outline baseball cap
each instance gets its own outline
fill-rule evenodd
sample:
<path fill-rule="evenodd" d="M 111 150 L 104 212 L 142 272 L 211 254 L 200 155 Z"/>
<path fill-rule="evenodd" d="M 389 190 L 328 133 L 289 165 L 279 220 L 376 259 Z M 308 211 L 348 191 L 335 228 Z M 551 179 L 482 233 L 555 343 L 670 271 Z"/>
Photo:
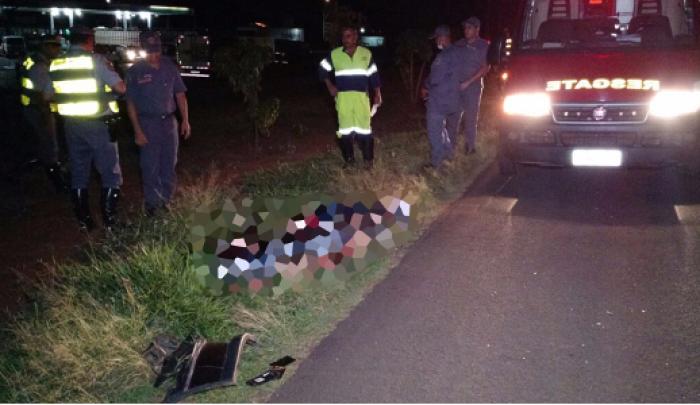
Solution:
<path fill-rule="evenodd" d="M 435 28 L 433 35 L 429 38 L 431 39 L 438 38 L 436 37 L 443 36 L 449 36 L 451 35 L 451 31 L 449 26 L 447 25 L 440 25 Z"/>
<path fill-rule="evenodd" d="M 468 18 L 462 22 L 462 26 L 465 27 L 466 25 L 470 25 L 476 28 L 479 28 L 480 26 L 480 20 L 476 17 L 473 16 Z"/>
<path fill-rule="evenodd" d="M 145 31 L 140 34 L 140 39 L 141 47 L 148 53 L 157 53 L 162 51 L 161 43 L 161 39 L 159 33 L 154 31 Z"/>

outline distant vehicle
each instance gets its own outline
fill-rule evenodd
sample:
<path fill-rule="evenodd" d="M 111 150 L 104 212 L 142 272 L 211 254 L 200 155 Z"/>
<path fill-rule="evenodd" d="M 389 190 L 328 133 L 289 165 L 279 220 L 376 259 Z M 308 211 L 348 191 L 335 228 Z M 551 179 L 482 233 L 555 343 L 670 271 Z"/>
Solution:
<path fill-rule="evenodd" d="M 211 71 L 210 41 L 208 36 L 204 36 L 193 32 L 183 33 L 178 35 L 175 46 L 176 57 L 176 61 L 180 68 L 182 76 L 191 77 L 210 77 Z"/>
<path fill-rule="evenodd" d="M 500 121 L 499 167 L 504 174 L 514 174 L 519 163 L 551 166 L 596 167 L 652 167 L 681 164 L 698 171 L 700 151 L 700 5 L 697 1 L 653 0 L 520 0 L 519 5 L 519 22 L 512 38 L 496 42 L 490 53 L 491 64 L 501 63 L 501 80 L 504 93 L 503 117 Z"/>
<path fill-rule="evenodd" d="M 163 46 L 163 54 L 173 58 L 180 69 L 182 76 L 197 77 L 210 77 L 210 46 L 209 38 L 193 32 L 178 32 L 166 31 L 161 33 L 161 38 Z M 103 29 L 95 29 L 95 40 L 96 48 L 100 49 L 102 53 L 106 54 L 119 70 L 123 73 L 131 66 L 146 56 L 146 52 L 140 47 L 139 36 L 141 31 L 135 30 Z"/>
<path fill-rule="evenodd" d="M 8 35 L 2 37 L 2 42 L 0 45 L 0 56 L 12 59 L 18 59 L 22 57 L 26 52 L 26 44 L 24 38 L 21 36 Z"/>

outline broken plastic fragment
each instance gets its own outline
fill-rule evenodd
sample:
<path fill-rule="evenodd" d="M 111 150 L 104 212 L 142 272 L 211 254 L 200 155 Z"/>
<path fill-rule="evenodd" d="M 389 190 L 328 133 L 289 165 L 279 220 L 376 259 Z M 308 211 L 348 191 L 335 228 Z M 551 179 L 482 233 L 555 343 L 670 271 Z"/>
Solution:
<path fill-rule="evenodd" d="M 286 356 L 270 364 L 270 368 L 261 374 L 247 381 L 246 384 L 250 386 L 256 386 L 264 384 L 271 381 L 281 379 L 284 374 L 286 367 L 297 360 L 290 356 Z"/>

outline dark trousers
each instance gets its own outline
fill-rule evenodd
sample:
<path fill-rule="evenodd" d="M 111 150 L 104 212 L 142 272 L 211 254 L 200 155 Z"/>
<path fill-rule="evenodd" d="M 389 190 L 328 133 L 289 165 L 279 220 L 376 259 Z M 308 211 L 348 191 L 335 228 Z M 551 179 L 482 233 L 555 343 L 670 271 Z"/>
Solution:
<path fill-rule="evenodd" d="M 454 153 L 456 131 L 459 123 L 460 113 L 458 112 L 447 113 L 429 110 L 426 115 L 428 136 L 431 148 L 431 164 L 436 167 L 440 166 L 444 161 L 452 158 Z"/>
<path fill-rule="evenodd" d="M 461 94 L 462 108 L 463 109 L 462 120 L 464 123 L 464 131 L 466 139 L 465 147 L 469 149 L 475 148 L 476 144 L 477 129 L 482 91 L 481 85 L 477 86 L 471 86 Z"/>
<path fill-rule="evenodd" d="M 108 127 L 101 119 L 88 119 L 66 118 L 65 123 L 66 138 L 71 164 L 71 183 L 73 189 L 83 189 L 88 188 L 93 162 L 100 175 L 103 188 L 120 188 L 122 181 L 122 174 L 119 162 L 118 148 L 117 143 L 111 141 Z"/>
<path fill-rule="evenodd" d="M 140 148 L 140 161 L 145 205 L 147 209 L 156 209 L 168 204 L 172 198 L 176 187 L 176 174 L 175 169 L 177 162 L 177 157 L 179 142 L 177 130 L 177 122 L 172 114 L 164 118 L 158 117 L 139 117 L 140 124 L 149 143 Z"/>
<path fill-rule="evenodd" d="M 363 135 L 352 133 L 348 135 L 344 135 L 339 138 L 339 144 L 343 158 L 346 163 L 351 163 L 355 161 L 354 154 L 354 143 L 357 142 L 363 156 L 364 162 L 372 162 L 374 158 L 374 140 L 372 134 L 367 135 Z"/>
<path fill-rule="evenodd" d="M 55 116 L 49 111 L 48 107 L 44 108 L 31 105 L 23 109 L 23 117 L 32 135 L 32 141 L 36 146 L 37 156 L 43 166 L 48 167 L 54 165 L 58 162 L 58 147 Z"/>

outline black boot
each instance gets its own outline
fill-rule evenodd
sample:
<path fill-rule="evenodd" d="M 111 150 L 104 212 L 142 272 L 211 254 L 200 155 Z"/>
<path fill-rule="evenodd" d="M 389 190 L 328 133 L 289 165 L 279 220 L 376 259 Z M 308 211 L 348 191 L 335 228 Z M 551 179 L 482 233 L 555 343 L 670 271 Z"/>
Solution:
<path fill-rule="evenodd" d="M 374 139 L 372 135 L 359 135 L 357 138 L 358 142 L 358 146 L 360 147 L 362 153 L 366 168 L 372 168 L 373 164 L 374 156 Z"/>
<path fill-rule="evenodd" d="M 61 165 L 59 162 L 58 162 L 44 168 L 45 169 L 47 176 L 53 185 L 57 193 L 68 193 L 70 189 L 67 182 L 65 174 Z"/>
<path fill-rule="evenodd" d="M 354 147 L 353 142 L 355 137 L 351 134 L 352 135 L 344 135 L 339 139 L 339 143 L 342 155 L 346 166 L 351 165 L 355 163 L 354 152 Z"/>
<path fill-rule="evenodd" d="M 94 222 L 91 215 L 89 205 L 89 197 L 87 189 L 73 189 L 71 194 L 74 206 L 74 211 L 79 223 L 81 230 L 90 231 L 94 228 Z"/>
<path fill-rule="evenodd" d="M 117 188 L 103 188 L 101 196 L 101 206 L 104 226 L 110 231 L 117 223 L 117 213 L 118 203 L 120 196 L 120 190 Z"/>

